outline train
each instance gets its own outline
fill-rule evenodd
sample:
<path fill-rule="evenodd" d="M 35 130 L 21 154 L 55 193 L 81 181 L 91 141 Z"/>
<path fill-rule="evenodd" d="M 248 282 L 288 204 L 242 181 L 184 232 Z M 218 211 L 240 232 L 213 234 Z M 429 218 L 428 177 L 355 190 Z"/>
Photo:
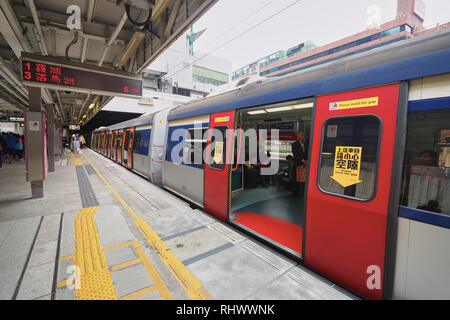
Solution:
<path fill-rule="evenodd" d="M 242 78 L 226 91 L 93 131 L 91 148 L 115 162 L 143 176 L 150 182 L 175 194 L 217 218 L 267 244 L 364 299 L 450 299 L 450 30 L 444 30 L 343 57 L 280 77 L 258 79 Z M 257 131 L 259 145 L 271 161 L 278 163 L 279 170 L 269 175 L 262 175 L 262 166 L 248 166 L 242 159 L 245 151 L 238 141 L 237 130 L 242 132 Z M 293 168 L 289 161 L 293 144 L 300 141 L 306 157 L 303 178 L 282 170 Z M 212 139 L 212 129 L 222 133 L 223 140 Z M 201 160 L 193 161 L 195 150 L 204 154 Z"/>

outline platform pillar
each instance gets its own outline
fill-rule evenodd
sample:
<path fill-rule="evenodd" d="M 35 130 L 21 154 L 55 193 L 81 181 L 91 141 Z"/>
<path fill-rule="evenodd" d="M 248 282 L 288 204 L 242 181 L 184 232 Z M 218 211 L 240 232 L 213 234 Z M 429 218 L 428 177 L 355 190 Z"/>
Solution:
<path fill-rule="evenodd" d="M 45 163 L 44 154 L 45 148 L 44 144 L 45 126 L 43 116 L 41 109 L 41 88 L 28 87 L 29 93 L 29 110 L 25 114 L 25 130 L 26 156 L 26 177 L 27 181 L 30 181 L 32 198 L 42 198 L 44 195 L 43 182 L 45 178 Z"/>
<path fill-rule="evenodd" d="M 54 105 L 52 104 L 46 104 L 45 107 L 46 108 L 47 120 L 46 130 L 47 132 L 47 145 L 48 151 L 47 149 L 48 157 L 48 172 L 54 172 L 55 170 L 55 140 L 54 111 Z"/>

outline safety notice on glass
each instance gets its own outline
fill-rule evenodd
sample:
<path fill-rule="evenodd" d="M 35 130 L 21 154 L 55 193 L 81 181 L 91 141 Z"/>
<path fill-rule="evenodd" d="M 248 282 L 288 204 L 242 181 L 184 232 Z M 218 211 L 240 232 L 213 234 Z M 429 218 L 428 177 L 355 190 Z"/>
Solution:
<path fill-rule="evenodd" d="M 334 166 L 332 179 L 339 183 L 343 188 L 362 182 L 362 180 L 359 180 L 361 163 L 362 151 L 362 147 L 340 146 L 336 146 Z"/>

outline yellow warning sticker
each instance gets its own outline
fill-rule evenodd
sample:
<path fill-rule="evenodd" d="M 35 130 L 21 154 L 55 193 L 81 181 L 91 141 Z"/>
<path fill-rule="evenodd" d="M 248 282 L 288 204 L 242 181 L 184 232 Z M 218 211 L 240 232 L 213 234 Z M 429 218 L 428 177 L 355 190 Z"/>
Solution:
<path fill-rule="evenodd" d="M 359 180 L 361 161 L 362 151 L 362 147 L 340 146 L 336 146 L 334 167 L 332 179 L 338 183 L 345 188 L 346 187 L 362 182 L 362 180 Z"/>
<path fill-rule="evenodd" d="M 229 121 L 229 117 L 227 116 L 225 117 L 219 117 L 215 118 L 214 122 L 217 123 L 223 122 L 227 122 Z"/>
<path fill-rule="evenodd" d="M 218 164 L 222 163 L 223 157 L 223 147 L 224 143 L 219 141 L 215 143 L 214 156 L 213 158 L 215 163 Z"/>
<path fill-rule="evenodd" d="M 354 108 L 369 107 L 378 106 L 378 103 L 379 97 L 373 97 L 369 98 L 352 100 L 337 102 L 331 102 L 329 105 L 329 111 L 338 110 L 352 109 Z"/>

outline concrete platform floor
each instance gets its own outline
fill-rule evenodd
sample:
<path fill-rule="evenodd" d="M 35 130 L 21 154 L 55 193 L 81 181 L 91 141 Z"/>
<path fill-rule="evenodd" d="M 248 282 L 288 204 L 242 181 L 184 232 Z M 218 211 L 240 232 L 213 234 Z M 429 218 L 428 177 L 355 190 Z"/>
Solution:
<path fill-rule="evenodd" d="M 66 155 L 56 163 L 56 172 L 49 173 L 44 185 L 44 199 L 31 199 L 30 185 L 25 179 L 25 166 L 23 161 L 5 165 L 0 171 L 0 299 L 54 299 L 58 300 L 87 299 L 128 299 L 151 300 L 170 299 L 183 300 L 192 299 L 249 300 L 356 299 L 350 293 L 304 267 L 241 233 L 204 212 L 193 209 L 181 199 L 153 185 L 140 176 L 87 149 L 83 149 L 83 156 Z"/>

